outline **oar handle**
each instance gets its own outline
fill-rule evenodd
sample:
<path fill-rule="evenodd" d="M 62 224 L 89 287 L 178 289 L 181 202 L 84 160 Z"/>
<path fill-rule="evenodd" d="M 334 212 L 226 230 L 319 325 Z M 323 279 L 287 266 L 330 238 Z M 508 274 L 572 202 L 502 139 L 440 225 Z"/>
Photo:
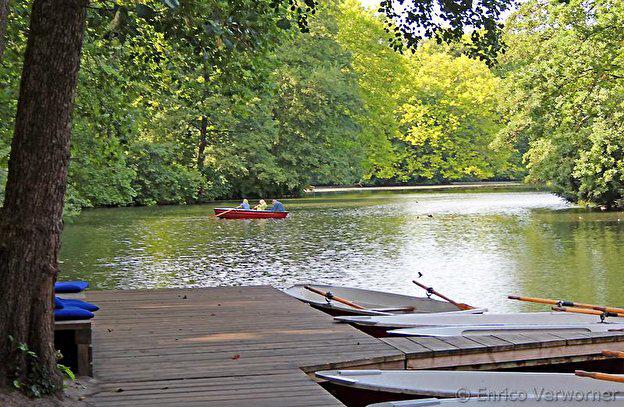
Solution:
<path fill-rule="evenodd" d="M 527 297 L 509 295 L 507 299 L 517 300 L 527 302 L 538 303 L 543 304 L 556 305 L 560 307 L 571 307 L 582 308 L 605 312 L 622 313 L 624 314 L 624 308 L 610 307 L 591 304 L 581 303 L 569 301 L 561 300 Z"/>
<path fill-rule="evenodd" d="M 553 311 L 562 312 L 566 312 L 583 314 L 590 315 L 598 315 L 598 316 L 603 314 L 602 312 L 588 309 L 569 307 L 562 307 L 556 306 L 551 308 Z"/>
<path fill-rule="evenodd" d="M 622 359 L 624 359 L 624 352 L 620 351 L 617 351 L 603 350 L 601 353 L 605 356 Z"/>
<path fill-rule="evenodd" d="M 609 374 L 593 372 L 589 372 L 581 370 L 576 370 L 575 373 L 576 376 L 590 378 L 600 380 L 613 382 L 624 383 L 624 376 L 618 375 Z"/>
<path fill-rule="evenodd" d="M 449 298 L 433 289 L 432 287 L 429 287 L 415 280 L 412 280 L 414 284 L 422 288 L 429 293 L 437 296 L 457 307 L 458 309 L 462 310 L 466 310 L 475 309 L 475 307 L 473 307 L 467 304 L 462 303 L 458 303 Z"/>
<path fill-rule="evenodd" d="M 575 370 L 575 375 L 579 377 L 586 377 L 593 378 L 594 373 L 581 370 Z"/>
<path fill-rule="evenodd" d="M 563 307 L 557 306 L 552 308 L 552 310 L 560 312 L 567 312 L 583 314 L 591 315 L 595 315 L 603 317 L 624 317 L 624 314 L 611 312 L 607 312 L 591 309 L 582 308 L 574 307 Z"/>
<path fill-rule="evenodd" d="M 527 302 L 538 303 L 543 304 L 554 305 L 565 306 L 565 304 L 564 304 L 557 300 L 539 298 L 529 297 L 516 296 L 512 295 L 508 295 L 508 299 L 517 300 Z M 573 306 L 570 304 L 566 305 L 568 306 Z"/>
<path fill-rule="evenodd" d="M 366 308 L 352 302 L 348 300 L 334 295 L 330 292 L 326 292 L 307 285 L 303 287 L 310 291 L 320 295 L 330 300 L 333 300 L 344 304 L 352 307 L 356 309 L 364 310 Z"/>

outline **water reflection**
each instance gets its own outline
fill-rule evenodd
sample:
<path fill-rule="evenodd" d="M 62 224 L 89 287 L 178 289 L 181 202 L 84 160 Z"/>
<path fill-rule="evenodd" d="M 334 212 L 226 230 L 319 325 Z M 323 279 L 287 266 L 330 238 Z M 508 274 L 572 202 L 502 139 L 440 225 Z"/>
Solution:
<path fill-rule="evenodd" d="M 513 303 L 505 299 L 509 293 L 537 296 L 565 297 L 580 301 L 619 304 L 624 303 L 621 289 L 623 258 L 621 213 L 603 213 L 580 211 L 554 195 L 538 192 L 454 193 L 385 193 L 335 194 L 285 202 L 293 215 L 285 220 L 220 220 L 212 216 L 212 205 L 197 206 L 95 210 L 86 212 L 73 224 L 67 225 L 63 235 L 62 279 L 79 278 L 90 280 L 95 288 L 139 288 L 266 284 L 282 286 L 303 281 L 316 281 L 382 289 L 422 295 L 421 291 L 410 282 L 419 271 L 425 274 L 424 281 L 463 301 L 500 310 L 531 309 L 528 305 Z"/>

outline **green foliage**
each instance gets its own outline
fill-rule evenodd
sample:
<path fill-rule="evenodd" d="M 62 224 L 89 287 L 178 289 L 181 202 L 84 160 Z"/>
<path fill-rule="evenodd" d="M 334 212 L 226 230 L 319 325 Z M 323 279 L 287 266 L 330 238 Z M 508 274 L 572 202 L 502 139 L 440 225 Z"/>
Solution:
<path fill-rule="evenodd" d="M 352 0 L 335 2 L 250 0 L 207 0 L 188 2 L 156 0 L 122 0 L 112 3 L 96 1 L 89 10 L 73 123 L 73 134 L 65 212 L 66 218 L 86 207 L 187 203 L 242 196 L 263 197 L 300 194 L 309 184 L 335 184 L 440 181 L 516 176 L 509 143 L 491 143 L 501 124 L 493 101 L 498 81 L 485 65 L 460 55 L 472 45 L 468 39 L 461 48 L 434 46 L 433 42 L 409 57 L 392 51 L 384 20 Z M 26 38 L 30 2 L 20 2 L 11 8 L 7 54 L 0 71 L 0 185 L 4 185 L 22 59 Z"/>
<path fill-rule="evenodd" d="M 589 137 L 591 144 L 589 149 L 580 152 L 580 156 L 577 161 L 572 176 L 579 181 L 578 192 L 578 198 L 586 202 L 624 207 L 624 130 L 622 112 L 617 112 L 609 122 L 602 120 L 595 120 Z"/>
<path fill-rule="evenodd" d="M 528 180 L 549 183 L 557 191 L 570 199 L 584 201 L 594 205 L 619 206 L 622 195 L 621 164 L 621 112 L 624 105 L 624 68 L 621 47 L 624 37 L 624 3 L 614 0 L 570 1 L 565 3 L 542 0 L 533 0 L 528 2 L 512 17 L 506 40 L 509 45 L 509 53 L 503 61 L 502 73 L 506 76 L 506 101 L 509 124 L 500 138 L 514 144 L 522 151 L 529 171 Z"/>
<path fill-rule="evenodd" d="M 368 11 L 363 10 L 357 1 L 349 1 L 343 5 L 340 40 L 352 53 L 366 112 L 360 118 L 362 129 L 362 142 L 367 148 L 364 179 L 378 180 L 387 179 L 394 182 L 443 182 L 453 180 L 466 180 L 515 177 L 519 169 L 512 161 L 513 148 L 493 141 L 502 124 L 498 109 L 497 92 L 500 82 L 484 63 L 467 58 L 449 47 L 426 43 L 413 55 L 406 56 L 393 53 L 384 41 L 383 22 Z"/>
<path fill-rule="evenodd" d="M 3 202 L 11 140 L 14 124 L 14 116 L 17 106 L 17 99 L 19 82 L 21 75 L 23 55 L 25 50 L 26 40 L 26 32 L 30 10 L 28 2 L 16 2 L 11 4 L 10 15 L 8 19 L 6 37 L 6 49 L 0 64 L 0 203 Z"/>
<path fill-rule="evenodd" d="M 361 103 L 357 89 L 357 80 L 348 54 L 335 39 L 336 22 L 330 10 L 326 10 L 316 20 L 309 35 L 300 36 L 292 43 L 287 43 L 278 52 L 279 67 L 274 74 L 277 86 L 273 116 L 277 123 L 277 136 L 271 147 L 271 152 L 282 171 L 283 181 L 277 184 L 271 194 L 296 193 L 311 183 L 329 184 L 354 182 L 360 179 L 359 164 L 363 158 L 358 139 L 359 128 L 355 118 L 360 113 Z"/>
<path fill-rule="evenodd" d="M 72 370 L 69 367 L 62 364 L 57 364 L 58 369 L 59 369 L 64 376 L 68 379 L 73 381 L 74 379 L 75 381 L 76 377 Z"/>
<path fill-rule="evenodd" d="M 500 34 L 503 27 L 499 20 L 500 16 L 514 4 L 515 0 L 480 0 L 476 3 L 471 1 L 443 0 L 414 1 L 396 0 L 381 0 L 379 11 L 383 13 L 387 21 L 386 29 L 390 34 L 392 49 L 399 50 L 406 48 L 414 49 L 427 39 L 434 39 L 439 44 L 460 41 L 465 38 L 465 33 L 470 33 L 470 39 L 466 41 L 463 50 L 467 55 L 481 59 L 491 65 L 495 63 L 498 55 L 505 50 L 505 45 L 500 39 Z"/>
<path fill-rule="evenodd" d="M 174 203 L 183 204 L 195 199 L 200 186 L 202 182 L 201 175 L 197 170 L 185 167 L 179 163 L 175 145 L 167 144 L 143 143 L 145 144 L 135 144 L 131 153 L 131 165 L 136 172 L 136 178 L 132 184 L 133 190 L 137 192 L 136 202 L 141 205 L 170 204 Z"/>
<path fill-rule="evenodd" d="M 442 181 L 469 179 L 482 180 L 500 175 L 507 158 L 506 152 L 495 149 L 492 144 L 501 125 L 497 110 L 496 92 L 500 82 L 483 63 L 464 56 L 452 57 L 447 50 L 425 46 L 407 60 L 410 67 L 410 88 L 404 91 L 406 98 L 397 111 L 400 126 L 396 138 L 401 144 L 400 155 L 404 158 L 396 178 L 406 181 L 410 180 L 423 181 L 429 180 Z"/>
<path fill-rule="evenodd" d="M 364 110 L 357 118 L 361 128 L 360 139 L 365 151 L 365 159 L 362 164 L 364 180 L 377 179 L 388 179 L 394 177 L 397 158 L 392 139 L 399 127 L 395 115 L 403 97 L 401 90 L 409 86 L 408 68 L 403 56 L 393 51 L 386 40 L 383 21 L 371 12 L 365 11 L 357 0 L 348 0 L 341 7 L 341 11 L 338 16 L 339 26 L 338 40 L 352 55 L 353 65 L 359 79 L 358 84 Z"/>
<path fill-rule="evenodd" d="M 27 373 L 22 372 L 19 368 L 15 369 L 12 374 L 13 378 L 11 381 L 12 386 L 23 393 L 28 397 L 37 398 L 48 395 L 53 395 L 59 390 L 56 384 L 50 380 L 51 374 L 39 361 L 37 354 L 30 349 L 26 343 L 16 341 L 13 336 L 9 335 L 8 338 L 12 345 L 13 351 L 18 353 L 20 358 L 25 359 L 25 365 L 28 366 Z"/>

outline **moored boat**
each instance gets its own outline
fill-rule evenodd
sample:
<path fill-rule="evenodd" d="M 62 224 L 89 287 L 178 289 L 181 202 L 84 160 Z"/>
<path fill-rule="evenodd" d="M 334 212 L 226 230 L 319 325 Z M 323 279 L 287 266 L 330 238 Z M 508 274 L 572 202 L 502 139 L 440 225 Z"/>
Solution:
<path fill-rule="evenodd" d="M 441 337 L 464 336 L 475 336 L 494 335 L 504 333 L 514 334 L 559 333 L 584 333 L 607 332 L 624 331 L 624 324 L 612 323 L 589 323 L 587 324 L 560 324 L 556 325 L 552 324 L 535 325 L 531 324 L 485 325 L 460 325 L 438 326 L 429 326 L 397 329 L 388 331 L 389 335 L 410 336 L 426 336 Z"/>
<path fill-rule="evenodd" d="M 425 297 L 416 297 L 386 292 L 349 287 L 313 284 L 300 284 L 286 288 L 284 292 L 314 307 L 333 315 L 386 315 L 406 313 L 421 313 L 460 312 L 465 313 L 484 312 L 484 309 L 461 310 L 456 306 L 450 303 Z M 307 286 L 318 291 L 328 293 L 332 297 L 344 298 L 364 308 L 358 309 L 335 300 L 330 299 L 323 295 L 305 288 Z"/>
<path fill-rule="evenodd" d="M 580 395 L 584 396 L 583 400 L 591 401 L 600 397 L 620 398 L 624 399 L 624 384 L 581 377 L 568 373 L 497 372 L 489 371 L 454 371 L 420 370 L 334 370 L 316 372 L 316 376 L 337 385 L 380 392 L 434 397 L 465 398 L 479 398 L 484 399 L 484 395 L 501 398 L 514 394 L 531 398 L 548 396 L 552 400 L 569 400 Z"/>
<path fill-rule="evenodd" d="M 551 400 L 545 397 L 518 397 L 512 396 L 504 399 L 488 400 L 484 397 L 443 399 L 430 398 L 424 399 L 382 402 L 368 405 L 368 407 L 465 407 L 515 407 L 582 407 L 605 406 L 614 406 L 619 399 L 615 399 L 606 398 L 603 400 Z"/>
<path fill-rule="evenodd" d="M 526 313 L 490 313 L 462 315 L 444 313 L 438 314 L 407 314 L 384 316 L 336 316 L 335 320 L 359 325 L 389 328 L 402 328 L 432 326 L 463 325 L 516 325 L 521 324 L 538 325 L 588 324 L 601 322 L 600 316 L 557 312 L 528 312 Z M 610 323 L 624 323 L 624 318 L 609 317 L 606 321 Z"/>
<path fill-rule="evenodd" d="M 223 208 L 215 208 L 214 211 L 216 216 L 221 218 L 228 219 L 265 219 L 269 218 L 282 219 L 288 216 L 289 212 L 280 212 L 264 210 L 247 210 L 243 209 Z"/>

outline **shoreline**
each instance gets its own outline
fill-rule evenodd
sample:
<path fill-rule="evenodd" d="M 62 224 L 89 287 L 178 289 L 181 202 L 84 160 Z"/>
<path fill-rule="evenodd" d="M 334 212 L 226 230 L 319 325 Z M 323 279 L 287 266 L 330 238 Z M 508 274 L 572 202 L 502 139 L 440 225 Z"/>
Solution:
<path fill-rule="evenodd" d="M 431 185 L 388 186 L 359 187 L 357 186 L 347 186 L 343 187 L 339 186 L 322 186 L 314 187 L 305 190 L 305 194 L 309 194 L 335 192 L 347 192 L 370 191 L 385 191 L 418 190 L 434 190 L 457 189 L 497 188 L 518 187 L 532 188 L 530 184 L 526 184 L 520 181 L 501 181 L 499 182 L 492 182 L 458 183 Z"/>
<path fill-rule="evenodd" d="M 312 186 L 311 189 L 305 189 L 301 196 L 284 196 L 279 199 L 299 199 L 322 193 L 361 192 L 388 191 L 401 191 L 420 190 L 425 191 L 429 190 L 434 191 L 472 189 L 499 189 L 520 187 L 529 190 L 538 190 L 538 186 L 517 181 L 499 181 L 495 182 L 460 182 L 448 184 L 383 186 L 369 187 L 347 186 Z M 240 199 L 220 199 L 194 203 L 163 203 L 152 205 L 101 206 L 95 207 L 81 208 L 80 212 L 74 215 L 64 217 L 65 222 L 70 222 L 82 213 L 94 210 L 130 208 L 148 208 L 182 206 L 226 204 L 240 201 Z"/>

